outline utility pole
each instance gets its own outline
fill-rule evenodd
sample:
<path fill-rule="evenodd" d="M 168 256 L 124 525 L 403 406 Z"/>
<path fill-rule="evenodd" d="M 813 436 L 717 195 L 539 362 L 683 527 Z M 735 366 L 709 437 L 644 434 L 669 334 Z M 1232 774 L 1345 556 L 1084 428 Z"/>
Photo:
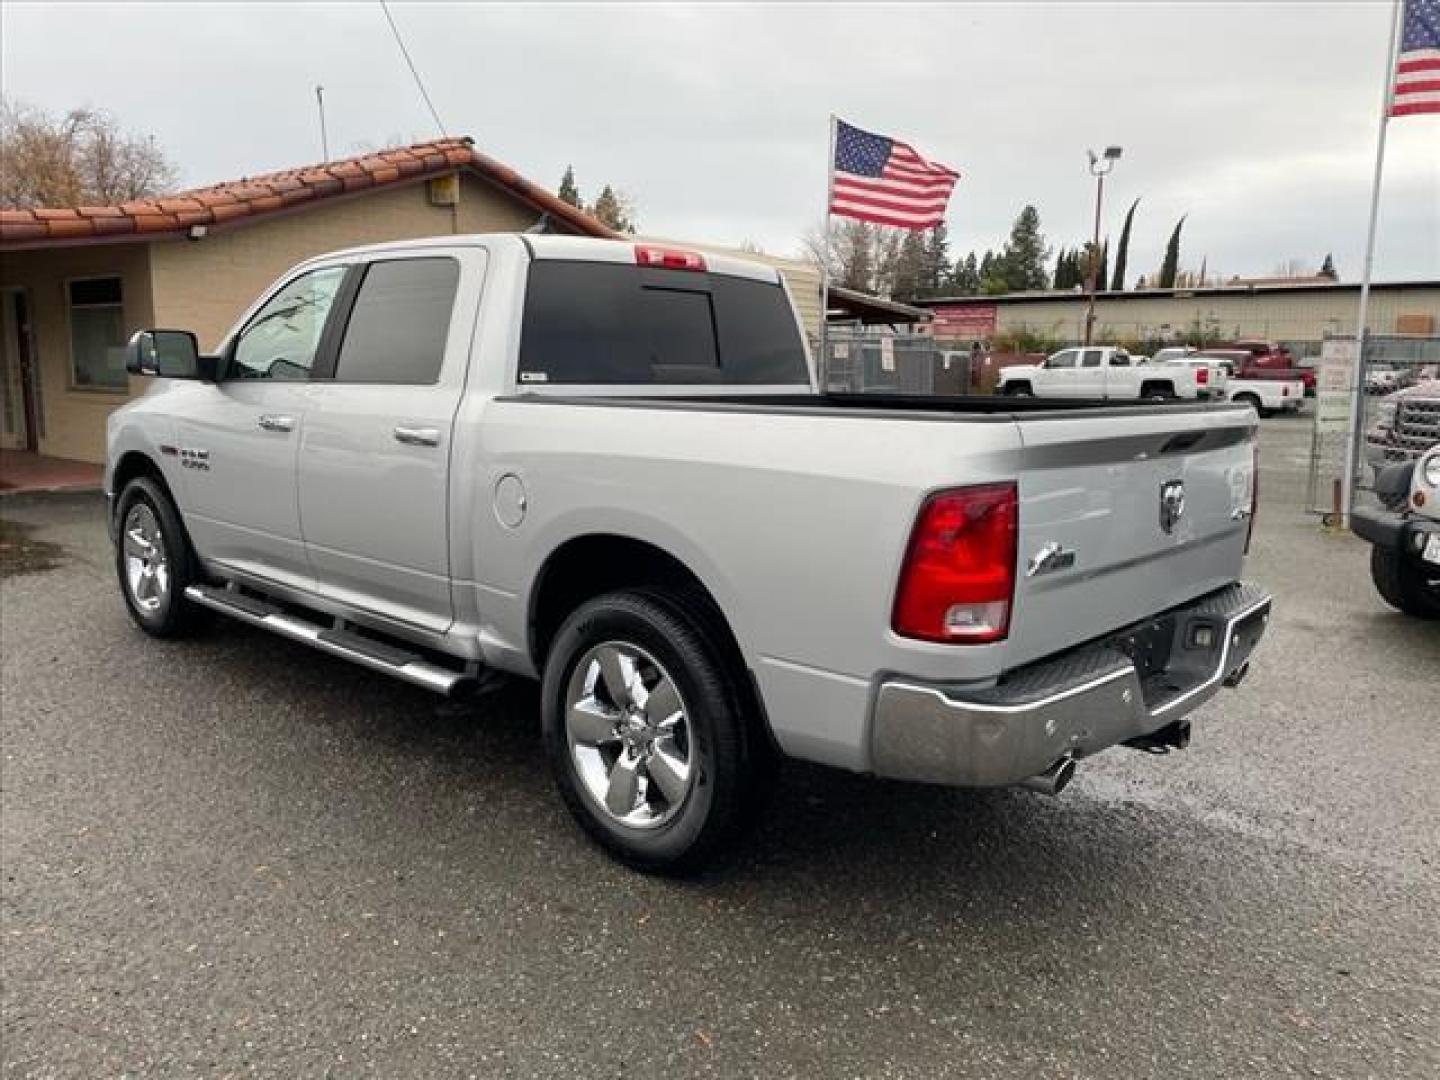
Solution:
<path fill-rule="evenodd" d="M 1100 235 L 1104 179 L 1122 155 L 1122 147 L 1112 145 L 1105 148 L 1102 155 L 1097 156 L 1093 150 L 1087 150 L 1090 171 L 1097 181 L 1093 238 L 1089 256 L 1086 286 L 1088 295 L 1088 304 L 1085 324 L 1084 345 L 1092 344 L 1095 315 L 1095 308 L 1100 250 Z"/>
<path fill-rule="evenodd" d="M 320 132 L 322 144 L 322 161 L 329 161 L 330 157 L 328 149 L 328 142 L 322 85 L 316 85 L 315 90 L 319 115 Z"/>

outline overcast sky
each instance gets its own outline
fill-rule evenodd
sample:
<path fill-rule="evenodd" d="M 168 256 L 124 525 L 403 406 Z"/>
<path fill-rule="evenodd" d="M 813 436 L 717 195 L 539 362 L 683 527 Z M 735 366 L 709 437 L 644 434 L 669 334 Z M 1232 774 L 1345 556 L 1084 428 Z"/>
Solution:
<path fill-rule="evenodd" d="M 1000 245 L 1021 205 L 1033 201 L 1052 245 L 1074 245 L 1089 235 L 1094 193 L 1084 149 L 1118 142 L 1125 152 L 1107 187 L 1106 230 L 1117 236 L 1125 206 L 1141 196 L 1130 259 L 1131 275 L 1155 270 L 1175 219 L 1188 212 L 1181 265 L 1223 273 L 1264 274 L 1291 257 L 1316 267 L 1328 251 L 1347 281 L 1360 276 L 1390 4 L 1320 2 L 884 5 L 444 5 L 393 3 L 392 10 L 449 133 L 472 135 L 480 148 L 553 189 L 570 162 L 586 198 L 608 181 L 633 196 L 644 232 L 791 253 L 823 214 L 828 115 L 898 138 L 963 172 L 948 213 L 953 253 Z M 320 159 L 314 87 L 325 86 L 332 155 L 436 134 L 378 4 L 36 5 L 3 4 L 3 87 L 6 95 L 56 111 L 84 104 L 107 108 L 131 128 L 156 135 L 192 187 Z M 1440 277 L 1440 115 L 1392 121 L 1377 251 L 1377 279 Z"/>

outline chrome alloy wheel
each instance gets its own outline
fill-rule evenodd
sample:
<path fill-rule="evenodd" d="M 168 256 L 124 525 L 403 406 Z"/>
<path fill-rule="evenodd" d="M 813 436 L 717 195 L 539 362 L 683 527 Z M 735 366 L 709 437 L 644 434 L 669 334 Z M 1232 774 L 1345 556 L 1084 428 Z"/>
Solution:
<path fill-rule="evenodd" d="M 575 770 L 589 796 L 613 822 L 636 828 L 655 828 L 667 822 L 679 811 L 692 787 L 695 772 L 694 749 L 684 703 L 672 677 L 651 655 L 631 643 L 612 641 L 595 646 L 585 653 L 572 671 L 566 691 L 566 736 Z"/>
<path fill-rule="evenodd" d="M 163 536 L 154 510 L 144 502 L 135 502 L 127 513 L 122 532 L 122 537 L 127 585 L 131 598 L 137 607 L 148 614 L 159 609 L 167 597 L 170 589 L 170 569 Z"/>

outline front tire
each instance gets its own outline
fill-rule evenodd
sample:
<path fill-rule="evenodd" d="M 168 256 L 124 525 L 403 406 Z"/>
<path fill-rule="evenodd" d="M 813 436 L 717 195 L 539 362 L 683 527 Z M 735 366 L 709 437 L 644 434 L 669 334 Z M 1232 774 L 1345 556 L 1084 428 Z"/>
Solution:
<path fill-rule="evenodd" d="M 620 861 L 643 871 L 677 873 L 697 869 L 744 825 L 760 753 L 738 674 L 684 603 L 671 596 L 625 591 L 603 595 L 582 605 L 563 623 L 548 653 L 542 688 L 542 724 L 547 754 L 563 800 L 584 830 Z"/>
<path fill-rule="evenodd" d="M 1389 605 L 1406 614 L 1423 619 L 1440 619 L 1440 593 L 1414 565 L 1395 551 L 1374 546 L 1371 555 L 1371 574 L 1373 583 L 1381 596 Z"/>
<path fill-rule="evenodd" d="M 159 638 L 181 637 L 194 630 L 199 612 L 184 596 L 184 589 L 198 579 L 194 555 L 185 530 L 169 494 L 150 477 L 136 477 L 122 491 L 116 505 L 116 568 L 121 592 L 132 620 L 146 633 Z"/>

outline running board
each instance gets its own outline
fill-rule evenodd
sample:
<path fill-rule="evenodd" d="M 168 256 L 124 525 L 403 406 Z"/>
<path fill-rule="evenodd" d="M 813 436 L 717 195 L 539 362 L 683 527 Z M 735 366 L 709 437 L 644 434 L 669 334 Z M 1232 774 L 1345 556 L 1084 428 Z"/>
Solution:
<path fill-rule="evenodd" d="M 475 680 L 466 673 L 441 666 L 403 648 L 370 639 L 345 630 L 329 628 L 299 618 L 264 600 L 227 589 L 193 584 L 185 589 L 186 598 L 195 603 L 378 672 L 384 673 L 443 695 L 453 696 L 473 688 Z"/>

